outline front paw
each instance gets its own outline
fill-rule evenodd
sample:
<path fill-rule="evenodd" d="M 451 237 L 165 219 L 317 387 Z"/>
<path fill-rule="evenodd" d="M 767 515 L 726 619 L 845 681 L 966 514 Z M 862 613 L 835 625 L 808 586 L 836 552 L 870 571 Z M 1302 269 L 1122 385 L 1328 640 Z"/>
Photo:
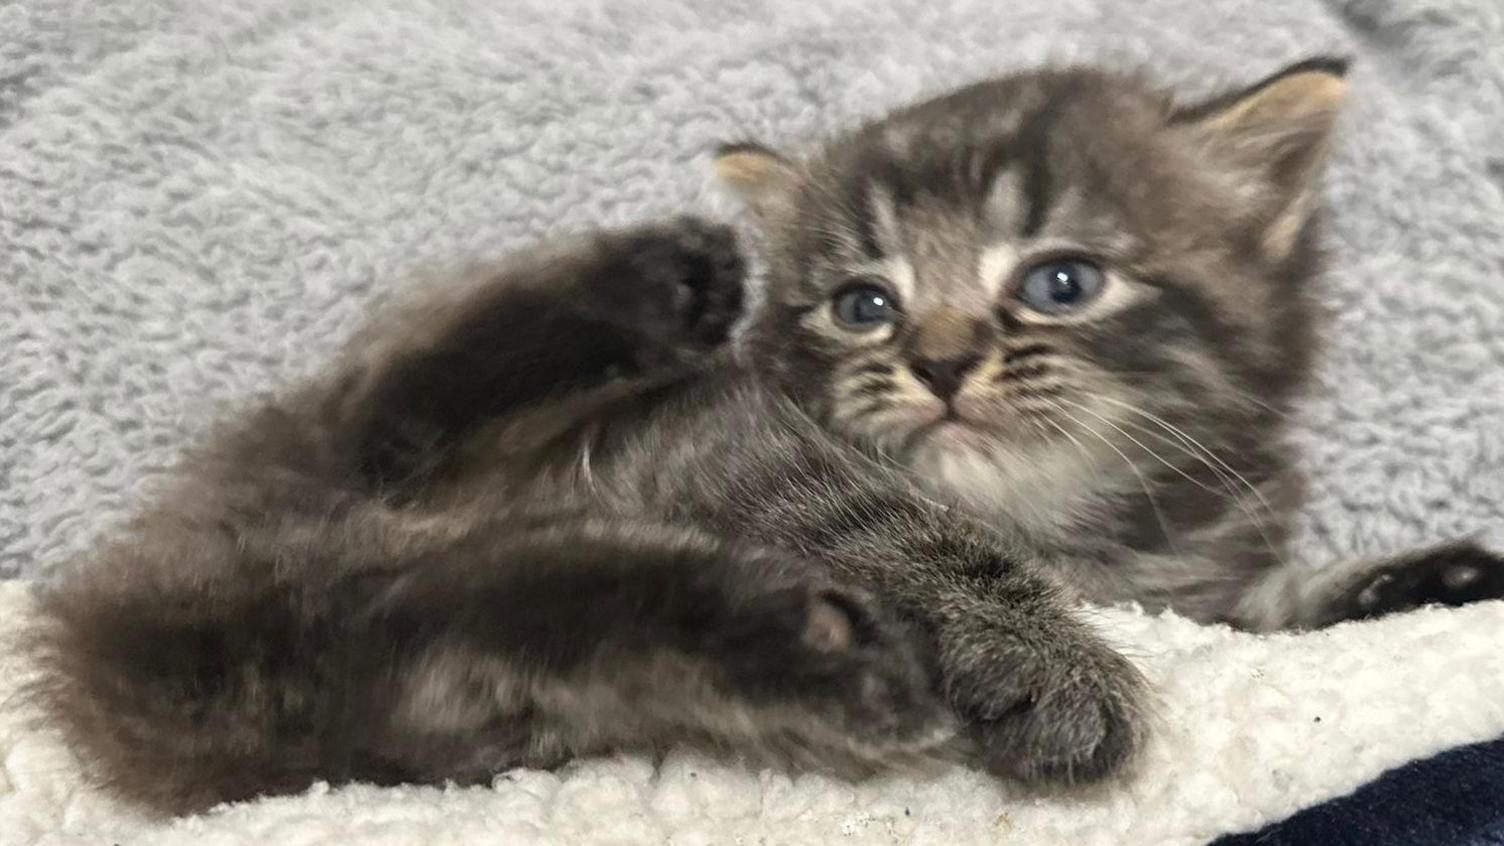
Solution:
<path fill-rule="evenodd" d="M 710 347 L 723 343 L 742 312 L 746 265 L 731 228 L 687 215 L 668 221 L 610 233 L 606 237 L 607 267 L 601 278 L 601 295 L 610 306 L 664 345 Z"/>
<path fill-rule="evenodd" d="M 1141 748 L 1145 734 L 1145 686 L 1141 675 L 1127 660 L 1072 623 L 1063 631 L 1042 627 L 1022 637 L 987 629 L 947 640 L 944 657 L 950 700 L 968 725 L 981 764 L 992 773 L 1032 783 L 1077 785 L 1101 780 L 1124 770 Z"/>
<path fill-rule="evenodd" d="M 1464 542 L 1443 546 L 1392 562 L 1366 575 L 1362 581 L 1340 599 L 1337 617 L 1341 619 L 1369 618 L 1429 605 L 1458 606 L 1482 600 L 1504 598 L 1504 558 L 1471 542 Z"/>

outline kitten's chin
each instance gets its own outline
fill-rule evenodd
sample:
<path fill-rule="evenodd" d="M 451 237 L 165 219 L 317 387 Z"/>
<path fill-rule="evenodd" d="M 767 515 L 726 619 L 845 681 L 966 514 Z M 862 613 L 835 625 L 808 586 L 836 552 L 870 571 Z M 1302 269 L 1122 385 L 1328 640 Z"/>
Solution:
<path fill-rule="evenodd" d="M 993 433 L 974 427 L 940 427 L 905 456 L 904 466 L 914 480 L 931 495 L 992 520 L 998 520 L 1041 535 L 1058 533 L 1075 518 L 1098 476 L 1096 466 L 1085 462 L 1078 451 L 1060 448 L 1043 438 L 1007 437 L 1014 433 Z"/>
<path fill-rule="evenodd" d="M 919 428 L 911 436 L 911 446 L 937 452 L 960 451 L 970 452 L 988 449 L 997 445 L 998 440 L 996 434 L 965 420 L 950 418 L 935 421 Z"/>
<path fill-rule="evenodd" d="M 933 456 L 951 453 L 959 455 L 991 454 L 999 450 L 1019 447 L 1018 439 L 1025 431 L 990 422 L 982 422 L 977 417 L 963 413 L 944 412 L 933 415 L 921 422 L 916 422 L 903 437 L 904 453 L 913 458 L 922 453 Z"/>
<path fill-rule="evenodd" d="M 853 428 L 848 430 L 853 440 L 864 442 L 901 463 L 913 465 L 944 456 L 968 457 L 988 456 L 1000 451 L 1015 450 L 1025 445 L 1018 440 L 1026 433 L 1022 430 L 980 421 L 974 418 L 939 407 L 922 406 L 891 411 L 881 427 Z"/>
<path fill-rule="evenodd" d="M 948 421 L 930 427 L 921 438 L 916 440 L 904 458 L 904 464 L 918 482 L 933 495 L 987 511 L 991 502 L 1008 486 L 1007 461 L 1005 453 L 997 448 L 997 441 L 975 427 Z"/>

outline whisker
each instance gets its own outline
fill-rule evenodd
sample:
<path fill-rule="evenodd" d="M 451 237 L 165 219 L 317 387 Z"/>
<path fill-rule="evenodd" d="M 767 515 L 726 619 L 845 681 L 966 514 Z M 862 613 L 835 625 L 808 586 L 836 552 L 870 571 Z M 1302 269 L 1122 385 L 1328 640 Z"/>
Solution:
<path fill-rule="evenodd" d="M 1245 489 L 1254 496 L 1266 513 L 1274 517 L 1277 513 L 1260 490 L 1213 451 L 1196 439 L 1162 418 L 1134 405 L 1101 395 L 1098 399 L 1111 403 L 1144 417 L 1179 439 L 1181 451 L 1201 463 L 1214 473 L 1258 531 L 1266 547 L 1281 563 L 1285 563 L 1285 557 L 1269 535 L 1265 523 L 1248 507 L 1247 500 L 1235 491 L 1229 480 L 1235 480 Z M 1147 433 L 1152 433 L 1144 427 L 1135 427 Z M 1170 442 L 1162 436 L 1156 435 L 1165 443 Z M 1208 457 L 1217 464 L 1212 464 Z"/>
<path fill-rule="evenodd" d="M 1239 487 L 1233 484 L 1234 478 L 1210 462 L 1203 456 L 1186 448 L 1185 444 L 1173 442 L 1162 434 L 1144 426 L 1125 421 L 1128 425 L 1159 440 L 1184 454 L 1190 456 L 1213 473 L 1233 501 L 1258 532 L 1266 548 L 1275 558 L 1283 563 L 1285 557 L 1268 533 L 1267 524 L 1250 505 L 1249 499 L 1239 492 Z M 1240 486 L 1252 493 L 1264 511 L 1274 517 L 1274 512 L 1258 489 L 1243 481 Z"/>
<path fill-rule="evenodd" d="M 1094 478 L 1100 480 L 1101 475 L 1097 468 L 1097 462 L 1092 458 L 1091 454 L 1077 438 L 1047 415 L 1041 414 L 1039 419 L 1048 424 L 1071 442 L 1082 456 Z M 1042 431 L 1049 432 L 1041 427 Z"/>
<path fill-rule="evenodd" d="M 1102 434 L 1084 423 L 1073 415 L 1063 406 L 1055 404 L 1055 410 L 1076 425 L 1095 437 L 1120 457 L 1137 479 L 1165 539 L 1176 556 L 1183 556 L 1163 512 L 1148 483 L 1147 478 L 1142 471 L 1121 449 Z"/>
<path fill-rule="evenodd" d="M 1239 399 L 1259 408 L 1282 420 L 1289 420 L 1295 416 L 1292 412 L 1275 407 L 1256 394 L 1232 384 L 1228 379 L 1219 380 L 1217 390 L 1226 392 L 1236 395 Z M 1134 377 L 1134 376 L 1163 378 L 1166 374 L 1159 371 L 1125 370 L 1112 370 L 1114 376 Z"/>
<path fill-rule="evenodd" d="M 1264 507 L 1272 512 L 1272 508 L 1257 487 L 1225 461 L 1214 451 L 1182 430 L 1162 418 L 1132 404 L 1102 396 L 1097 398 L 1116 405 L 1142 416 L 1165 429 L 1185 443 L 1192 446 L 1216 462 L 1225 472 L 1229 474 L 1261 500 Z"/>
<path fill-rule="evenodd" d="M 1046 384 L 1044 385 L 1026 385 L 1018 386 L 1002 395 L 1006 397 L 1017 398 L 1060 396 L 1066 392 L 1066 386 L 1062 384 Z"/>
<path fill-rule="evenodd" d="M 1102 422 L 1122 435 L 1160 463 L 1200 488 L 1215 495 L 1226 497 L 1229 493 L 1224 490 L 1218 490 L 1193 477 L 1177 466 L 1131 435 L 1121 427 L 1107 418 L 1091 410 L 1082 404 L 1068 399 L 1062 399 L 1062 401 Z"/>

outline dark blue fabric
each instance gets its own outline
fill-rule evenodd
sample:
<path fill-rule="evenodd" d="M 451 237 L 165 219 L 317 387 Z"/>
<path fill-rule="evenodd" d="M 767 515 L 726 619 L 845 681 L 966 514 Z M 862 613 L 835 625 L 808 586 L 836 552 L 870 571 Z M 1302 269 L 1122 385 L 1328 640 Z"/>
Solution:
<path fill-rule="evenodd" d="M 1349 795 L 1306 809 L 1283 821 L 1254 832 L 1226 836 L 1215 841 L 1211 846 L 1504 846 L 1504 739 L 1454 749 L 1392 770 Z"/>

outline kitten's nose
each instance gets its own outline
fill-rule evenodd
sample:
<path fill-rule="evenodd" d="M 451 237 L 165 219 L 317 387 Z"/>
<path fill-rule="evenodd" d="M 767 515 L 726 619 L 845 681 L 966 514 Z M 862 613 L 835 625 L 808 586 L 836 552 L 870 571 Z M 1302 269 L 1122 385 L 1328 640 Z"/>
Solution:
<path fill-rule="evenodd" d="M 979 355 L 969 354 L 961 357 L 941 359 L 917 358 L 911 362 L 910 366 L 916 377 L 926 384 L 935 395 L 943 400 L 949 400 L 957 393 L 967 373 L 974 368 L 981 359 Z"/>

